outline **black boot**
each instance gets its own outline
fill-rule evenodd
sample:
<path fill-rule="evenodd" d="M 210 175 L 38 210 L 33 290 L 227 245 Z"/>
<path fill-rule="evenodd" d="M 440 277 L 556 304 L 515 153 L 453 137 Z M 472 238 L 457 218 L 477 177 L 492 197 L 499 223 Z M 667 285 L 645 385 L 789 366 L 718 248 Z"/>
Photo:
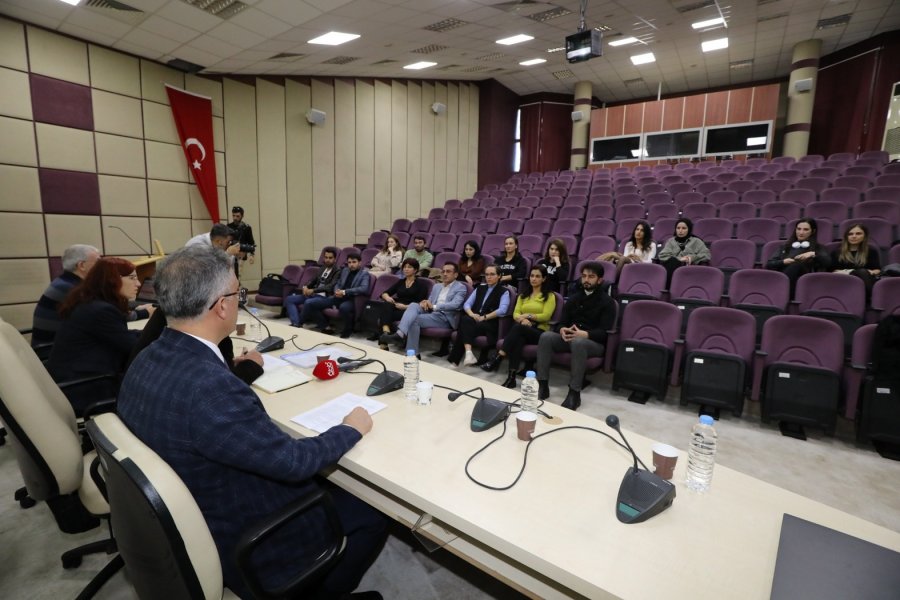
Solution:
<path fill-rule="evenodd" d="M 570 387 L 567 395 L 561 406 L 568 409 L 575 411 L 580 407 L 581 403 L 580 391 L 573 390 Z"/>
<path fill-rule="evenodd" d="M 550 393 L 549 388 L 549 384 L 548 380 L 538 380 L 539 387 L 538 390 L 538 400 L 545 400 L 549 398 Z"/>
<path fill-rule="evenodd" d="M 481 365 L 481 369 L 487 372 L 492 372 L 497 371 L 499 367 L 503 360 L 503 355 L 496 353 L 488 360 Z"/>
<path fill-rule="evenodd" d="M 516 369 L 509 369 L 507 378 L 501 385 L 506 388 L 513 389 L 517 388 Z"/>

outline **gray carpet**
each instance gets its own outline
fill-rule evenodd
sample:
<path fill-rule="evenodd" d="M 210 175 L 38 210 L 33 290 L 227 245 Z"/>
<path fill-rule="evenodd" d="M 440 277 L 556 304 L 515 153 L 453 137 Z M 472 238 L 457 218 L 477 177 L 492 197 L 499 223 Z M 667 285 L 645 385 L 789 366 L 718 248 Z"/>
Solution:
<path fill-rule="evenodd" d="M 836 436 L 831 439 L 812 429 L 806 442 L 782 437 L 776 426 L 760 424 L 757 404 L 749 402 L 741 419 L 725 413 L 717 424 L 720 445 L 716 462 L 900 532 L 900 504 L 896 492 L 900 474 L 900 462 L 883 459 L 869 447 L 856 446 L 851 422 L 840 419 Z M 24 511 L 13 500 L 13 491 L 22 484 L 16 463 L 8 444 L 0 448 L 0 598 L 28 600 L 74 598 L 91 577 L 104 566 L 110 557 L 91 556 L 78 569 L 62 570 L 58 556 L 67 549 L 103 537 L 105 530 L 98 529 L 79 535 L 61 534 L 45 504 Z M 361 589 L 379 589 L 386 598 L 417 600 L 449 598 L 469 599 L 520 598 L 519 594 L 444 551 L 428 554 L 409 533 L 396 524 L 386 547 L 365 577 Z M 601 419 L 613 412 L 618 415 L 624 428 L 685 450 L 691 428 L 697 417 L 696 407 L 680 407 L 677 400 L 679 389 L 671 388 L 665 403 L 653 398 L 644 406 L 626 402 L 627 393 L 610 392 L 610 376 L 598 372 L 589 376 L 594 382 L 584 391 L 581 412 Z M 121 572 L 96 597 L 101 600 L 137 598 Z M 565 395 L 567 372 L 554 369 L 551 378 L 551 401 L 558 403 Z M 428 356 L 433 347 L 422 348 L 425 360 L 446 366 L 445 361 Z M 485 377 L 499 383 L 504 375 L 494 374 Z M 354 335 L 352 343 L 371 344 Z M 483 373 L 473 367 L 464 371 L 474 374 Z"/>

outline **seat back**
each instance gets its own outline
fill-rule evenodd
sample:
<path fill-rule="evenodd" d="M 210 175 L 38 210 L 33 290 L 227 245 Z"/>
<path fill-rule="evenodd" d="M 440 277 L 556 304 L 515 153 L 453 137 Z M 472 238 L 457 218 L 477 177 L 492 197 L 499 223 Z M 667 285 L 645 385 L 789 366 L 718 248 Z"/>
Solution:
<path fill-rule="evenodd" d="M 695 222 L 693 234 L 701 239 L 708 244 L 720 240 L 730 239 L 732 237 L 733 223 L 729 220 L 725 218 L 702 218 Z"/>
<path fill-rule="evenodd" d="M 700 351 L 712 352 L 737 356 L 749 365 L 755 348 L 756 324 L 752 315 L 742 311 L 724 307 L 700 307 L 693 311 L 689 317 L 685 334 L 685 353 Z"/>
<path fill-rule="evenodd" d="M 432 239 L 430 248 L 432 252 L 436 252 L 449 251 L 453 250 L 456 244 L 458 236 L 457 234 L 449 233 L 435 233 Z"/>
<path fill-rule="evenodd" d="M 689 300 L 707 302 L 713 305 L 718 305 L 722 296 L 724 285 L 724 273 L 716 267 L 699 265 L 689 265 L 681 268 L 676 269 L 672 277 L 669 293 L 672 303 L 682 300 Z"/>
<path fill-rule="evenodd" d="M 658 345 L 673 350 L 681 331 L 682 315 L 680 310 L 671 304 L 649 300 L 637 300 L 627 304 L 623 309 L 620 338 L 622 342 L 629 341 L 634 341 Z"/>
<path fill-rule="evenodd" d="M 124 559 L 130 582 L 139 597 L 211 599 L 221 599 L 223 592 L 223 578 L 217 550 L 203 515 L 188 488 L 171 467 L 132 433 L 116 414 L 107 413 L 90 420 L 86 426 L 103 465 L 111 510 L 111 519 L 119 552 Z"/>
<path fill-rule="evenodd" d="M 783 313 L 786 309 L 789 301 L 789 278 L 781 272 L 755 269 L 743 269 L 734 273 L 730 279 L 729 290 L 730 303 L 732 307 L 739 305 L 748 305 L 772 307 Z"/>
<path fill-rule="evenodd" d="M 895 314 L 900 313 L 900 278 L 894 277 L 892 278 L 883 278 L 877 281 L 872 289 L 871 306 L 874 310 L 880 311 L 879 318 Z"/>
<path fill-rule="evenodd" d="M 797 283 L 795 298 L 800 312 L 804 313 L 809 311 L 842 313 L 856 316 L 862 319 L 865 309 L 865 284 L 860 278 L 847 276 L 837 273 L 826 273 L 808 273 L 800 277 Z"/>
<path fill-rule="evenodd" d="M 603 235 L 599 235 L 583 238 L 578 255 L 583 259 L 588 260 L 594 260 L 603 254 L 615 250 L 615 241 L 610 237 Z"/>
<path fill-rule="evenodd" d="M 434 261 L 432 266 L 435 268 L 439 268 L 443 267 L 446 263 L 450 262 L 454 263 L 458 265 L 460 261 L 461 255 L 455 252 L 444 251 L 440 252 L 435 256 Z"/>
<path fill-rule="evenodd" d="M 660 265 L 652 263 L 633 263 L 625 265 L 622 269 L 618 279 L 617 294 L 620 297 L 624 295 L 633 296 L 645 296 L 659 299 L 665 286 L 666 280 L 666 269 Z"/>
<path fill-rule="evenodd" d="M 711 260 L 710 262 L 711 266 L 721 269 L 735 270 L 739 269 L 752 268 L 754 264 L 756 253 L 756 245 L 752 242 L 748 240 L 738 239 L 721 239 L 713 242 L 710 246 Z"/>
<path fill-rule="evenodd" d="M 401 278 L 393 274 L 384 274 L 376 278 L 370 294 L 369 299 L 374 300 L 380 300 L 381 295 Z"/>
<path fill-rule="evenodd" d="M 763 327 L 760 349 L 764 354 L 763 362 L 766 366 L 776 363 L 792 363 L 824 369 L 840 374 L 844 356 L 844 335 L 840 327 L 834 323 L 814 317 L 790 315 L 782 315 L 769 318 Z"/>

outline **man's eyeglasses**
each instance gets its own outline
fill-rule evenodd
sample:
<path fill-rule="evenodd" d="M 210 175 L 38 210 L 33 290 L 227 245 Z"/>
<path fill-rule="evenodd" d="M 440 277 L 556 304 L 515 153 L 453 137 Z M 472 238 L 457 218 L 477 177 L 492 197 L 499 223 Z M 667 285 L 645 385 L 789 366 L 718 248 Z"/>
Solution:
<path fill-rule="evenodd" d="M 241 290 L 219 296 L 209 307 L 208 310 L 212 310 L 220 300 L 231 296 L 235 296 L 239 294 Z"/>

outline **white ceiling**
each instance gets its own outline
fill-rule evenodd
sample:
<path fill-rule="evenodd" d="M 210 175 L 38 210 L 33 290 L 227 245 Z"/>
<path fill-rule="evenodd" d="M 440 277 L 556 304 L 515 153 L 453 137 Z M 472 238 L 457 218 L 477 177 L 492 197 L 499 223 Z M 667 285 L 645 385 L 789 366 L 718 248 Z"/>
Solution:
<path fill-rule="evenodd" d="M 493 78 L 519 94 L 545 92 L 573 93 L 575 81 L 591 80 L 594 94 L 605 103 L 655 95 L 660 84 L 663 95 L 781 77 L 789 74 L 793 45 L 806 39 L 821 38 L 823 55 L 900 26 L 900 2 L 893 0 L 587 0 L 586 26 L 605 26 L 604 56 L 570 66 L 561 52 L 550 53 L 546 50 L 563 45 L 565 36 L 578 31 L 580 0 L 242 0 L 248 7 L 225 21 L 189 4 L 210 4 L 214 0 L 84 0 L 75 8 L 56 0 L 0 0 L 0 13 L 87 40 L 162 62 L 177 58 L 204 66 L 207 73 L 345 76 L 479 80 Z M 360 34 L 358 39 L 337 47 L 307 44 L 308 40 L 331 30 Z M 727 17 L 727 27 L 703 32 L 692 31 L 691 23 L 719 16 Z M 699 43 L 728 35 L 729 48 L 704 54 Z M 443 34 L 423 28 L 451 17 L 465 24 Z M 519 33 L 531 35 L 534 40 L 513 46 L 499 46 L 495 40 Z M 817 30 L 818 20 L 850 13 L 848 24 Z M 543 23 L 528 17 L 558 7 L 572 12 Z M 610 48 L 607 43 L 620 35 L 639 37 L 640 44 Z M 634 67 L 629 56 L 653 51 L 657 62 Z M 403 65 L 422 60 L 437 62 L 436 66 L 422 71 L 403 70 Z M 542 66 L 522 67 L 518 62 L 539 57 L 548 59 Z M 345 64 L 322 64 L 337 57 L 354 57 Z M 731 63 L 753 59 L 750 67 L 732 68 Z M 278 53 L 296 53 L 301 57 L 273 60 Z M 118 2 L 141 12 L 109 8 Z"/>

